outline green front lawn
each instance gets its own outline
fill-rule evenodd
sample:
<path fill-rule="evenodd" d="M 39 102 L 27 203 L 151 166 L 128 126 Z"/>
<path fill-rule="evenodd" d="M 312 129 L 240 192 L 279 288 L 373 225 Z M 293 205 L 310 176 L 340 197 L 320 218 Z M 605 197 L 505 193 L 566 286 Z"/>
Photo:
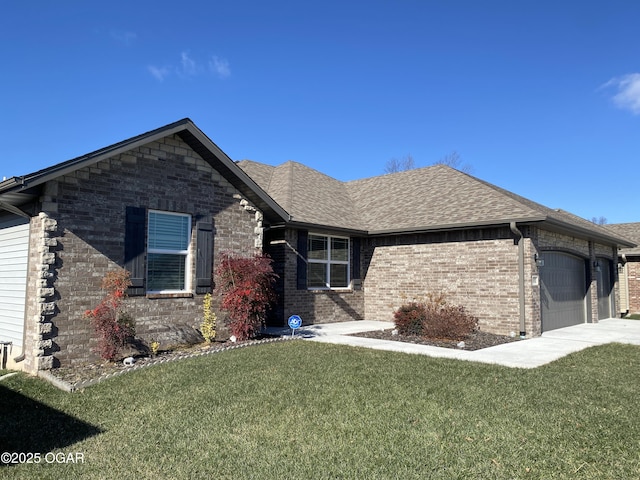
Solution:
<path fill-rule="evenodd" d="M 395 478 L 473 479 L 566 478 L 640 478 L 640 347 L 614 344 L 588 349 L 536 370 L 524 370 L 301 341 L 258 346 L 167 364 L 117 377 L 75 394 L 64 393 L 39 380 L 20 375 L 0 381 L 0 449 L 42 452 L 83 453 L 84 464 L 37 464 L 0 467 L 2 478 L 232 479 Z"/>

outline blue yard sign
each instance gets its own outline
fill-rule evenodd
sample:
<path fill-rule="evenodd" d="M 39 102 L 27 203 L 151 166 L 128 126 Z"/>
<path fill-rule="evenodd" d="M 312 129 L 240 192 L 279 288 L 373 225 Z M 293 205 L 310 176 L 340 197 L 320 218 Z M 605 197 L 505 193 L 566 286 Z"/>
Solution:
<path fill-rule="evenodd" d="M 300 316 L 297 315 L 293 315 L 289 317 L 288 321 L 288 325 L 292 330 L 292 337 L 295 333 L 295 330 L 301 327 L 302 324 L 302 320 Z"/>

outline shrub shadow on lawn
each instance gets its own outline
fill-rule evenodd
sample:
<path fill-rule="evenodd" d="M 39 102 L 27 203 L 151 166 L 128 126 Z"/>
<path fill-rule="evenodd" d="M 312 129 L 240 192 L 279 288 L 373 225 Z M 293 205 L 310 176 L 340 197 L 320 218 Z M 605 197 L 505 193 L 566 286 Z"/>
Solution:
<path fill-rule="evenodd" d="M 66 447 L 92 436 L 102 433 L 102 429 L 46 405 L 0 385 L 0 452 L 39 453 L 44 456 L 47 452 Z M 0 468 L 7 465 L 0 462 Z"/>

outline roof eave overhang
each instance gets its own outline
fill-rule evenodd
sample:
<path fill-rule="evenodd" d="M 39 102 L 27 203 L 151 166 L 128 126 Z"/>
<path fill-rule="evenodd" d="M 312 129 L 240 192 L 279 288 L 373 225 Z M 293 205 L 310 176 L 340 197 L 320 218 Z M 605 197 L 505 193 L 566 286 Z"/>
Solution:
<path fill-rule="evenodd" d="M 16 207 L 34 200 L 38 196 L 36 188 L 49 181 L 84 167 L 92 165 L 102 160 L 121 154 L 149 143 L 174 134 L 178 135 L 249 200 L 260 209 L 270 222 L 289 221 L 291 216 L 265 192 L 189 119 L 185 118 L 176 122 L 82 156 L 24 176 L 11 178 L 0 183 L 0 202 Z M 30 190 L 31 194 L 26 194 L 26 190 Z"/>
<path fill-rule="evenodd" d="M 225 178 L 248 199 L 262 211 L 267 214 L 269 221 L 273 223 L 288 222 L 292 217 L 256 183 L 210 139 L 190 121 L 187 127 L 175 133 L 197 153 Z"/>
<path fill-rule="evenodd" d="M 544 228 L 561 233 L 568 233 L 577 237 L 606 244 L 615 245 L 621 247 L 636 247 L 637 245 L 619 236 L 608 234 L 604 232 L 600 232 L 595 229 L 585 228 L 550 218 L 546 218 L 541 224 Z"/>
<path fill-rule="evenodd" d="M 367 236 L 370 234 L 365 230 L 332 225 L 327 225 L 309 222 L 299 221 L 292 220 L 292 221 L 287 222 L 286 226 L 292 228 L 309 230 L 326 231 L 330 231 L 334 232 L 352 236 Z"/>
<path fill-rule="evenodd" d="M 413 227 L 398 229 L 370 230 L 368 234 L 372 236 L 397 235 L 413 234 L 422 233 L 444 231 L 464 230 L 466 229 L 481 228 L 504 227 L 509 225 L 514 222 L 517 224 L 528 224 L 543 221 L 546 217 L 538 216 L 540 217 L 526 217 L 507 219 L 493 219 L 484 221 L 464 222 Z"/>
<path fill-rule="evenodd" d="M 80 168 L 92 165 L 100 161 L 128 151 L 167 136 L 177 133 L 193 123 L 188 119 L 184 119 L 160 128 L 137 136 L 87 154 L 30 174 L 12 179 L 14 181 L 9 185 L 5 186 L 0 183 L 0 196 L 7 191 L 22 190 L 40 185 L 58 177 L 72 172 Z"/>
<path fill-rule="evenodd" d="M 16 206 L 13 205 L 13 204 L 0 201 L 0 209 L 25 218 L 31 218 L 31 215 Z"/>

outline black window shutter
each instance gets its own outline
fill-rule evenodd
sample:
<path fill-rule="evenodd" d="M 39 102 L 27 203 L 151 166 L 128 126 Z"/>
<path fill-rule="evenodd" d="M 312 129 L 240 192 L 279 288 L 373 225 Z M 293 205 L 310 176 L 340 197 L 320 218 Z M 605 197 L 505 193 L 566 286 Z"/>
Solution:
<path fill-rule="evenodd" d="M 146 239 L 146 209 L 143 207 L 130 207 L 126 207 L 125 232 L 125 256 L 124 261 L 125 269 L 129 271 L 131 275 L 131 286 L 128 290 L 128 295 L 133 296 L 145 295 L 146 291 L 145 286 L 145 278 L 146 268 L 145 261 Z"/>
<path fill-rule="evenodd" d="M 361 239 L 356 237 L 351 239 L 352 249 L 351 279 L 352 280 L 356 280 L 361 279 Z"/>
<path fill-rule="evenodd" d="M 297 290 L 307 290 L 307 265 L 308 243 L 308 230 L 298 230 L 297 249 L 298 256 L 297 257 Z"/>
<path fill-rule="evenodd" d="M 211 222 L 199 221 L 196 227 L 197 231 L 196 246 L 196 294 L 205 294 L 211 292 L 213 283 L 212 277 L 213 261 L 213 225 Z"/>

